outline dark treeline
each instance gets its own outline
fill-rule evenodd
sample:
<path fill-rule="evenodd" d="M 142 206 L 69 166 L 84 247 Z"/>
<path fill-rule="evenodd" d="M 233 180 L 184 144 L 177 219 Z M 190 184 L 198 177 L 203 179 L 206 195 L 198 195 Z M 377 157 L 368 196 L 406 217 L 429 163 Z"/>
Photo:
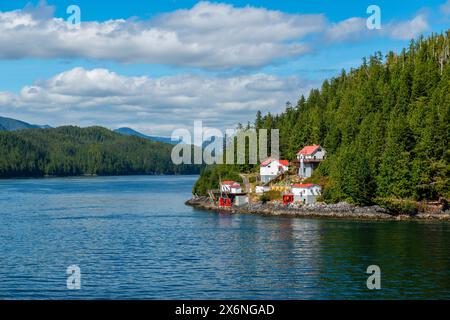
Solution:
<path fill-rule="evenodd" d="M 4 178 L 13 177 L 38 177 L 47 175 L 54 176 L 98 175 L 124 175 L 147 174 L 185 174 L 198 173 L 200 168 L 194 165 L 174 165 L 171 160 L 172 145 L 148 140 L 136 137 L 122 135 L 101 127 L 82 128 L 69 126 L 52 129 L 29 129 L 11 132 L 0 132 L 0 177 Z"/>
<path fill-rule="evenodd" d="M 312 181 L 320 182 L 324 187 L 324 199 L 329 202 L 346 201 L 361 204 L 373 203 L 376 198 L 394 198 L 420 200 L 444 198 L 450 198 L 450 151 L 449 147 L 450 123 L 450 31 L 443 35 L 437 35 L 411 42 L 409 48 L 397 54 L 390 51 L 384 58 L 380 52 L 363 61 L 361 66 L 348 72 L 343 71 L 339 76 L 323 82 L 321 89 L 312 90 L 307 99 L 302 96 L 295 106 L 288 103 L 285 111 L 278 115 L 258 113 L 254 124 L 255 129 L 280 129 L 280 150 L 283 158 L 294 159 L 297 151 L 304 145 L 321 144 L 328 151 L 328 157 L 315 172 Z M 207 186 L 214 185 L 213 179 L 223 172 L 222 177 L 234 174 L 241 167 L 217 166 L 206 168 L 193 190 L 197 193 L 203 193 Z"/>

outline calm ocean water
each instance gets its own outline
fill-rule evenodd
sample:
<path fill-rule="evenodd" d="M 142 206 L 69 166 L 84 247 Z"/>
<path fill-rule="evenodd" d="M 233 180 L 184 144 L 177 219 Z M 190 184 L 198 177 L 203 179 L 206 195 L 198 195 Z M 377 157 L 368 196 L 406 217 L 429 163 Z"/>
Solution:
<path fill-rule="evenodd" d="M 196 210 L 182 204 L 189 196 L 196 176 L 169 177 L 141 177 L 111 177 L 9 180 L 0 180 L 0 299 L 316 299 L 386 299 L 406 298 L 415 299 L 450 298 L 450 222 L 371 222 L 291 218 L 219 214 Z M 371 291 L 366 288 L 366 267 L 377 264 L 381 269 L 381 290 Z M 68 265 L 78 265 L 81 270 L 81 290 L 69 290 L 66 285 Z"/>

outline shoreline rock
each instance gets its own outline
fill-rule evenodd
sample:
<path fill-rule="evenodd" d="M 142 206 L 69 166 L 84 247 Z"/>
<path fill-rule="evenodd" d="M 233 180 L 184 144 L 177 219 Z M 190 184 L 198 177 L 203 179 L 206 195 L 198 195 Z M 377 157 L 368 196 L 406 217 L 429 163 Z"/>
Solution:
<path fill-rule="evenodd" d="M 206 210 L 218 212 L 228 212 L 232 214 L 254 214 L 274 216 L 281 216 L 313 218 L 330 218 L 343 219 L 366 220 L 443 220 L 450 221 L 450 211 L 435 213 L 429 213 L 421 212 L 415 215 L 392 215 L 387 210 L 376 205 L 363 207 L 350 204 L 343 202 L 335 204 L 328 204 L 320 203 L 309 205 L 296 205 L 292 204 L 287 206 L 280 204 L 273 204 L 253 203 L 238 207 L 224 208 L 220 208 L 207 197 L 194 197 L 186 201 L 185 204 L 196 208 Z"/>

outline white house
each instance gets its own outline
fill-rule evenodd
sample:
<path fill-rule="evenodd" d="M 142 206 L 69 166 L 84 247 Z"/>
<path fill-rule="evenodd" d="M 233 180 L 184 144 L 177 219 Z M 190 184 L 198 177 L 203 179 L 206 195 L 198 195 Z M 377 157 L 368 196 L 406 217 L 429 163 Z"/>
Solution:
<path fill-rule="evenodd" d="M 265 192 L 270 191 L 270 187 L 268 186 L 256 186 L 255 190 L 256 194 L 263 194 Z"/>
<path fill-rule="evenodd" d="M 301 202 L 305 204 L 311 204 L 316 202 L 317 197 L 321 195 L 321 187 L 318 185 L 310 183 L 306 184 L 293 184 L 291 187 L 292 193 L 294 196 L 294 202 Z"/>
<path fill-rule="evenodd" d="M 326 156 L 326 151 L 319 145 L 314 145 L 310 146 L 306 146 L 297 153 L 297 158 L 299 162 L 299 168 L 298 175 L 303 178 L 307 178 L 311 176 L 314 170 L 320 162 L 324 160 Z"/>
<path fill-rule="evenodd" d="M 227 180 L 229 181 L 223 181 L 220 186 L 220 188 L 221 192 L 228 193 L 242 193 L 242 189 L 239 183 L 231 180 Z"/>
<path fill-rule="evenodd" d="M 280 174 L 285 172 L 288 171 L 289 165 L 289 161 L 287 160 L 277 160 L 269 158 L 260 164 L 260 173 L 261 181 L 265 183 L 270 181 Z"/>

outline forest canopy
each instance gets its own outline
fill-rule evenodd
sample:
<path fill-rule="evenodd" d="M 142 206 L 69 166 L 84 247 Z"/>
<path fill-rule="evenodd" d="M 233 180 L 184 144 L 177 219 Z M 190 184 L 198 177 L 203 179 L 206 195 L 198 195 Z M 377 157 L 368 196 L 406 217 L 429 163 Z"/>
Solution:
<path fill-rule="evenodd" d="M 89 175 L 125 175 L 148 174 L 193 174 L 200 172 L 200 165 L 174 165 L 171 160 L 171 152 L 173 145 L 157 142 L 133 136 L 125 136 L 101 127 L 94 127 L 82 128 L 71 126 L 45 129 L 28 129 L 9 132 L 0 131 L 0 178 L 17 177 L 64 176 Z"/>

